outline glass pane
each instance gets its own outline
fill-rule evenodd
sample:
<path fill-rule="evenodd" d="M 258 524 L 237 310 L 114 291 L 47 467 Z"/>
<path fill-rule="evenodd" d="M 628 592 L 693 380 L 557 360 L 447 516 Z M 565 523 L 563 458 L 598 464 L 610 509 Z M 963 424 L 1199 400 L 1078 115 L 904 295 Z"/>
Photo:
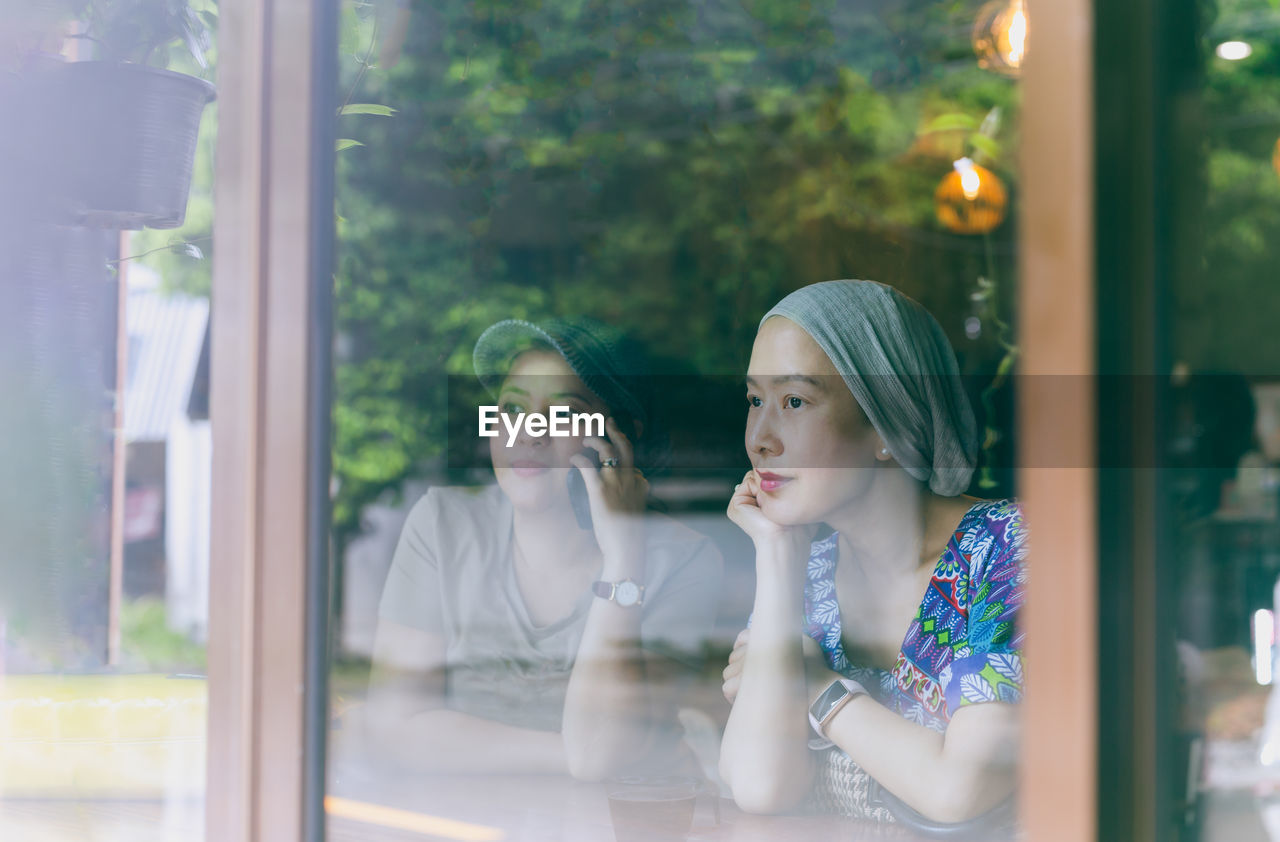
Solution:
<path fill-rule="evenodd" d="M 893 820 L 975 820 L 990 833 L 1007 821 L 1017 739 L 1008 735 L 1021 693 L 1019 614 L 1025 532 L 1012 494 L 1016 170 L 1020 68 L 1028 21 L 1024 4 L 775 2 L 461 2 L 343 3 L 337 187 L 333 538 L 338 570 L 328 804 L 332 839 L 409 829 L 458 838 L 658 838 L 662 821 L 705 835 L 716 818 L 743 834 L 822 833 Z M 991 728 L 981 739 L 993 758 L 968 772 L 973 795 L 950 804 L 909 770 L 940 767 L 936 737 L 955 717 Z M 550 414 L 555 406 L 616 417 L 605 442 L 509 432 L 519 412 Z M 767 324 L 805 325 L 795 345 L 759 346 L 760 319 L 792 291 L 842 277 L 883 281 L 827 288 L 836 298 Z M 849 753 L 808 748 L 810 704 L 836 728 L 852 721 L 853 735 L 830 733 Z M 744 684 L 722 687 L 735 643 L 753 611 L 763 657 L 739 648 Z M 766 513 L 740 527 L 725 511 L 752 467 L 748 488 Z M 808 786 L 758 771 L 775 748 L 808 779 L 811 757 L 820 772 Z M 750 721 L 777 704 L 787 725 L 757 744 Z M 773 440 L 783 416 L 818 425 L 786 445 Z M 916 754 L 884 765 L 877 733 L 895 746 L 920 740 Z M 766 548 L 775 532 L 789 541 L 779 568 Z M 792 594 L 771 617 L 781 568 Z"/>
<path fill-rule="evenodd" d="M 1196 52 L 1176 86 L 1180 112 L 1178 152 L 1168 176 L 1179 179 L 1173 268 L 1163 290 L 1169 348 L 1167 527 L 1165 536 L 1175 561 L 1179 689 L 1180 774 L 1170 776 L 1171 799 L 1191 838 L 1232 840 L 1280 838 L 1280 810 L 1273 794 L 1280 776 L 1280 699 L 1275 678 L 1280 558 L 1277 488 L 1280 484 L 1280 346 L 1273 339 L 1280 308 L 1275 268 L 1280 260 L 1280 114 L 1280 12 L 1273 3 L 1233 0 L 1215 5 L 1198 4 Z"/>
<path fill-rule="evenodd" d="M 216 110 L 213 105 L 215 2 L 192 0 L 165 7 L 100 2 L 8 4 L 1 37 L 0 108 L 18 118 L 7 122 L 0 203 L 0 376 L 6 396 L 0 411 L 0 488 L 3 494 L 0 566 L 0 826 L 5 838 L 63 840 L 92 838 L 203 839 L 206 705 L 204 640 L 207 627 L 210 447 L 207 396 L 210 233 Z"/>

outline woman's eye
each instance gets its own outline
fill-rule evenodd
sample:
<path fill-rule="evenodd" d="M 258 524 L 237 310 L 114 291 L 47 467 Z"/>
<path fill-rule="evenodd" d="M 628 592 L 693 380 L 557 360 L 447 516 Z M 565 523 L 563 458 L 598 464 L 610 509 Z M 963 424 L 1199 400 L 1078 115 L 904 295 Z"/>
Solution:
<path fill-rule="evenodd" d="M 748 395 L 747 399 L 749 406 L 758 408 L 758 407 L 762 406 L 762 402 L 760 398 L 753 395 Z"/>
<path fill-rule="evenodd" d="M 514 415 L 523 412 L 523 408 L 521 405 L 508 401 L 501 404 L 500 409 L 501 413 L 510 415 Z"/>
<path fill-rule="evenodd" d="M 795 396 L 788 396 L 785 401 L 786 408 L 797 409 L 802 407 L 804 403 L 804 400 Z"/>

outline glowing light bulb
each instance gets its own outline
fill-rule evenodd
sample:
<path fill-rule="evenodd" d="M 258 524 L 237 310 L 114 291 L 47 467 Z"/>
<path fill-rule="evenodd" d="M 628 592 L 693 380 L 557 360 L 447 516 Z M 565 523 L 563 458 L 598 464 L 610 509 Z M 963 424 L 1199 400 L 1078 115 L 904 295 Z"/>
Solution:
<path fill-rule="evenodd" d="M 1007 58 L 1011 66 L 1020 67 L 1024 58 L 1027 29 L 1026 13 L 1020 0 L 1015 5 L 1006 34 L 1006 40 L 1008 44 Z"/>
<path fill-rule="evenodd" d="M 1217 56 L 1225 60 L 1232 61 L 1238 61 L 1249 57 L 1252 53 L 1252 48 L 1248 43 L 1241 41 L 1226 41 L 1218 45 L 1215 51 Z"/>
<path fill-rule="evenodd" d="M 980 175 L 969 158 L 962 158 L 954 163 L 956 171 L 960 174 L 961 187 L 964 197 L 971 202 L 976 199 L 979 193 L 981 182 Z"/>
<path fill-rule="evenodd" d="M 963 234 L 980 234 L 989 232 L 999 225 L 1004 218 L 1007 201 L 1007 193 L 999 178 L 991 171 L 976 164 L 970 158 L 960 158 L 954 162 L 953 169 L 941 182 L 935 192 L 935 209 L 939 222 L 950 231 Z"/>
<path fill-rule="evenodd" d="M 1024 0 L 993 0 L 980 9 L 972 34 L 973 44 L 980 66 L 1013 77 L 1019 76 L 1026 54 L 1029 25 Z"/>

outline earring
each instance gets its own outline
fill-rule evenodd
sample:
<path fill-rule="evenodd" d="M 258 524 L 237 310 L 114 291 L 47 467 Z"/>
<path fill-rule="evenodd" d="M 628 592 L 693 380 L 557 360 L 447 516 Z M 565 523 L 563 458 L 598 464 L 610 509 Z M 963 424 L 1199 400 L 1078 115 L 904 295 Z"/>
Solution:
<path fill-rule="evenodd" d="M 880 455 L 882 456 L 886 456 L 886 458 L 889 454 L 889 451 L 885 448 L 882 447 L 880 450 Z"/>

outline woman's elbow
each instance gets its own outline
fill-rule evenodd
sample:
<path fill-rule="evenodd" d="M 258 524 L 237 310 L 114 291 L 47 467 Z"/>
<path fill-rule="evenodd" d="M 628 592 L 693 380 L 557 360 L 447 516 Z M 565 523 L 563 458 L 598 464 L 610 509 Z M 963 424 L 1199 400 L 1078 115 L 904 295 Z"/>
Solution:
<path fill-rule="evenodd" d="M 925 818 L 935 823 L 952 824 L 966 822 L 983 815 L 1009 797 L 1013 788 L 1011 782 L 1007 785 L 1002 781 L 986 780 L 965 785 L 962 781 L 933 788 L 915 809 Z"/>
<path fill-rule="evenodd" d="M 584 734 L 567 731 L 562 733 L 567 771 L 571 777 L 580 782 L 597 783 L 624 773 L 629 759 L 633 760 L 642 753 L 643 745 L 638 739 L 628 740 L 616 737 L 612 739 L 588 738 Z"/>
<path fill-rule="evenodd" d="M 735 805 L 745 813 L 765 815 L 784 813 L 796 807 L 803 798 L 804 791 L 785 785 L 779 781 L 748 778 L 732 788 Z"/>
<path fill-rule="evenodd" d="M 610 762 L 607 758 L 591 756 L 590 752 L 572 752 L 566 758 L 569 775 L 575 780 L 586 783 L 598 783 L 617 775 L 620 770 L 620 764 Z"/>
<path fill-rule="evenodd" d="M 951 796 L 945 793 L 935 792 L 930 798 L 920 804 L 917 811 L 922 817 L 934 823 L 947 824 L 954 824 L 964 822 L 975 817 L 981 813 L 974 810 L 972 803 L 966 803 L 960 798 Z"/>
<path fill-rule="evenodd" d="M 789 777 L 779 774 L 774 769 L 755 769 L 751 770 L 736 768 L 730 758 L 722 757 L 719 769 L 721 778 L 731 790 L 736 806 L 744 812 L 754 814 L 773 814 L 787 812 L 798 805 L 807 791 L 809 783 L 807 776 L 797 775 Z"/>

